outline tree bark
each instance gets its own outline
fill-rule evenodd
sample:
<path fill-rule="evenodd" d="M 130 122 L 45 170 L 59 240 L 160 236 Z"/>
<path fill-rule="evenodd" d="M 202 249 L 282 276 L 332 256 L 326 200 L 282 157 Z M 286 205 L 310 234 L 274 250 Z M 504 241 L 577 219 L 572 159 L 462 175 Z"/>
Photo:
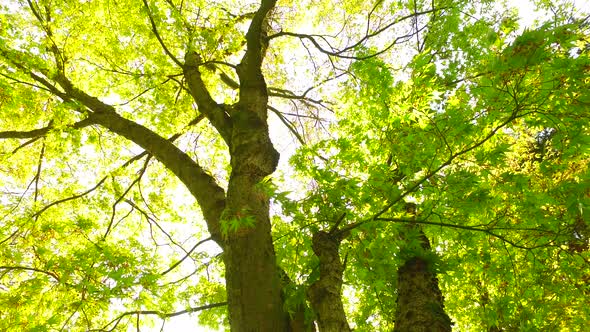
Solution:
<path fill-rule="evenodd" d="M 247 48 L 243 58 L 237 68 L 237 72 L 240 82 L 238 103 L 230 107 L 220 107 L 214 104 L 198 75 L 187 80 L 191 86 L 191 92 L 200 107 L 228 144 L 230 152 L 232 169 L 227 190 L 226 206 L 221 223 L 248 218 L 254 224 L 227 231 L 224 235 L 224 255 L 230 326 L 233 332 L 249 331 L 288 331 L 288 316 L 282 307 L 281 286 L 271 233 L 271 226 L 269 216 L 269 199 L 259 186 L 260 181 L 275 171 L 280 156 L 270 141 L 267 119 L 268 96 L 266 83 L 261 68 L 265 50 L 268 42 L 266 38 L 267 15 L 274 7 L 277 0 L 262 0 L 259 8 L 252 19 L 246 37 Z M 193 60 L 194 64 L 188 62 L 194 57 L 188 56 L 184 75 L 190 74 L 191 65 L 198 72 L 198 57 Z"/>
<path fill-rule="evenodd" d="M 417 255 L 406 260 L 397 272 L 397 293 L 398 293 L 394 331 L 399 332 L 451 332 L 452 328 L 452 322 L 444 310 L 443 297 L 438 284 L 438 280 L 434 268 L 430 262 L 422 257 Z M 424 251 L 432 250 L 428 239 L 421 229 L 419 229 L 421 246 Z M 407 229 L 418 228 L 418 225 L 410 225 Z"/>
<path fill-rule="evenodd" d="M 340 236 L 321 231 L 313 234 L 312 243 L 312 248 L 319 260 L 320 278 L 309 287 L 308 295 L 313 309 L 316 315 L 318 326 L 320 332 L 341 332 L 350 331 L 344 310 L 341 298 L 342 282 L 343 284 L 342 276 L 344 271 L 344 267 L 340 260 L 339 253 L 339 247 L 341 240 Z"/>

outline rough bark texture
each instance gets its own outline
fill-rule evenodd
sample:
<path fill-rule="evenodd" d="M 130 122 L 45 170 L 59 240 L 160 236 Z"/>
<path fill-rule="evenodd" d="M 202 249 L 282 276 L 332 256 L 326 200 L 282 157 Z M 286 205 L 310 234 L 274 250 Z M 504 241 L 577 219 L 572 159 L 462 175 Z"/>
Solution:
<path fill-rule="evenodd" d="M 236 212 L 231 217 L 247 216 L 255 219 L 255 227 L 245 227 L 227 235 L 224 256 L 226 267 L 226 279 L 231 331 L 287 331 L 286 315 L 283 311 L 280 282 L 277 273 L 276 260 L 270 232 L 270 224 L 268 216 L 268 200 L 253 188 L 246 175 L 231 178 L 228 193 L 228 208 Z"/>
<path fill-rule="evenodd" d="M 416 256 L 409 259 L 398 269 L 397 274 L 398 279 L 397 284 L 398 295 L 396 312 L 395 327 L 394 331 L 401 332 L 451 332 L 452 328 L 452 322 L 444 310 L 443 297 L 438 284 L 438 280 L 434 269 L 428 261 L 422 258 Z M 419 230 L 423 250 L 431 250 L 429 242 L 423 231 Z M 419 227 L 416 225 L 411 225 L 409 228 Z"/>
<path fill-rule="evenodd" d="M 269 137 L 267 118 L 268 97 L 266 84 L 261 67 L 267 45 L 266 34 L 266 17 L 275 4 L 276 0 L 262 0 L 261 5 L 255 14 L 246 35 L 247 49 L 243 58 L 237 68 L 237 73 L 240 80 L 239 89 L 239 100 L 237 104 L 230 106 L 219 105 L 214 102 L 200 76 L 199 67 L 201 60 L 200 56 L 194 52 L 187 52 L 185 58 L 184 73 L 192 95 L 199 107 L 226 142 L 230 151 L 232 171 L 230 175 L 222 223 L 235 219 L 247 218 L 254 222 L 254 226 L 243 226 L 236 230 L 231 230 L 224 234 L 224 255 L 230 324 L 232 331 L 288 331 L 288 316 L 283 309 L 281 294 L 281 287 L 271 234 L 271 226 L 269 218 L 269 199 L 257 185 L 265 177 L 273 173 L 278 163 L 279 155 L 273 146 Z"/>
<path fill-rule="evenodd" d="M 266 122 L 261 121 L 248 123 L 241 119 L 249 119 L 244 114 L 240 114 L 239 120 L 235 121 L 232 134 L 231 157 L 232 170 L 229 182 L 225 218 L 253 218 L 255 223 L 254 227 L 243 227 L 234 232 L 230 231 L 226 236 L 224 257 L 226 268 L 226 279 L 231 331 L 287 331 L 287 321 L 282 305 L 280 281 L 277 272 L 276 260 L 271 235 L 271 225 L 269 219 L 269 199 L 256 184 L 265 177 L 273 172 L 278 162 L 278 154 L 270 143 Z M 242 109 L 238 112 L 252 115 L 253 111 Z"/>
<path fill-rule="evenodd" d="M 350 331 L 341 299 L 342 282 L 342 276 L 344 267 L 340 260 L 339 253 L 340 237 L 321 231 L 314 234 L 312 240 L 312 248 L 314 252 L 319 259 L 320 278 L 311 285 L 308 291 L 308 295 L 313 309 L 316 315 L 318 326 L 320 332 L 333 332 Z"/>

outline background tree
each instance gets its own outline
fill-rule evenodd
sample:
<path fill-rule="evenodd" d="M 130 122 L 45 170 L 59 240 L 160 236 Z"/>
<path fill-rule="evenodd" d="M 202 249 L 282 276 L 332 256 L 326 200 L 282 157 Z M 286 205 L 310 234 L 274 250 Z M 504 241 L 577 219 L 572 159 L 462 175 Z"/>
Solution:
<path fill-rule="evenodd" d="M 588 259 L 588 53 L 587 15 L 567 3 L 540 2 L 538 8 L 551 10 L 550 20 L 525 30 L 519 29 L 517 13 L 498 9 L 494 2 L 318 2 L 312 11 L 301 11 L 303 4 L 262 1 L 211 4 L 199 1 L 88 2 L 32 1 L 3 4 L 0 26 L 0 85 L 3 191 L 0 267 L 3 330 L 123 330 L 165 322 L 172 317 L 197 312 L 200 324 L 229 326 L 232 331 L 295 331 L 393 330 L 451 330 L 452 321 L 461 328 L 496 330 L 579 328 L 587 325 Z M 274 172 L 280 159 L 271 141 L 286 142 L 286 134 L 274 130 L 280 122 L 302 146 L 291 160 L 294 171 L 281 164 L 286 180 Z M 342 13 L 342 24 L 334 24 L 335 15 Z M 294 149 L 282 146 L 279 150 L 292 154 Z"/>

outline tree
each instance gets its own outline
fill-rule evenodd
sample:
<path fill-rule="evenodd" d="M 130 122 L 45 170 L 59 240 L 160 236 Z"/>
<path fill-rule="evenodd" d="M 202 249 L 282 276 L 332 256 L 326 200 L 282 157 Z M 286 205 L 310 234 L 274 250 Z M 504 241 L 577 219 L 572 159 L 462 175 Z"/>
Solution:
<path fill-rule="evenodd" d="M 360 4 L 320 2 L 311 14 L 294 4 L 268 0 L 213 4 L 202 1 L 85 2 L 31 1 L 5 4 L 0 29 L 0 83 L 3 197 L 0 260 L 3 311 L 0 327 L 11 330 L 79 330 L 112 331 L 164 322 L 170 317 L 198 312 L 201 325 L 227 325 L 233 331 L 338 331 L 354 330 L 450 331 L 453 325 L 491 331 L 525 329 L 579 329 L 588 324 L 588 226 L 589 68 L 587 16 L 567 3 L 540 2 L 539 7 L 553 10 L 551 19 L 528 29 L 519 29 L 516 12 L 501 12 L 490 2 L 443 1 Z M 280 156 L 270 139 L 273 125 L 281 122 L 301 145 L 291 159 L 293 182 L 275 174 Z M 298 80 L 305 77 L 305 60 L 313 65 L 312 83 L 305 86 Z M 324 35 L 295 32 L 310 20 Z M 341 12 L 348 19 L 336 27 L 323 22 Z M 213 241 L 216 247 L 198 252 L 200 247 Z"/>

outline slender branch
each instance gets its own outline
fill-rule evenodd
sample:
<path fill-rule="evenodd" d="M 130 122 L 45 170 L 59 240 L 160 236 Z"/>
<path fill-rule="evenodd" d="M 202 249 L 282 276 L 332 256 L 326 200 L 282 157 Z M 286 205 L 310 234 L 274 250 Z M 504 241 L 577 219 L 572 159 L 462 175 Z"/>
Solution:
<path fill-rule="evenodd" d="M 49 7 L 46 3 L 45 8 L 45 18 L 42 17 L 37 4 L 36 7 L 31 0 L 27 0 L 30 9 L 41 25 L 43 30 L 44 30 L 47 38 L 51 43 L 49 50 L 53 53 L 54 57 L 55 63 L 59 71 L 63 73 L 65 69 L 65 58 L 54 40 L 54 36 L 50 26 L 51 18 Z"/>
<path fill-rule="evenodd" d="M 95 190 L 107 180 L 108 176 L 105 176 L 93 187 L 84 192 L 63 199 L 57 200 L 47 205 L 32 215 L 32 218 L 39 216 L 48 209 L 55 205 L 80 198 L 90 193 Z M 124 168 L 128 166 L 132 163 L 138 160 L 147 155 L 145 151 L 133 157 L 120 166 L 119 169 Z"/>
<path fill-rule="evenodd" d="M 17 270 L 28 271 L 41 273 L 49 276 L 55 280 L 59 282 L 60 280 L 59 276 L 53 272 L 49 271 L 42 270 L 40 269 L 22 266 L 0 266 L 0 270 L 7 270 L 5 271 Z"/>
<path fill-rule="evenodd" d="M 132 201 L 128 199 L 125 199 L 125 202 L 130 205 L 135 209 L 139 211 L 146 219 L 147 220 L 150 227 L 150 232 L 152 228 L 152 223 L 156 225 L 159 230 L 167 237 L 170 242 L 179 248 L 186 253 L 188 252 L 178 243 L 172 237 L 168 232 L 163 229 L 160 224 L 145 211 L 138 206 L 137 204 Z M 156 245 L 159 245 L 153 236 L 151 233 L 152 239 Z M 144 202 L 147 206 L 147 203 L 144 199 Z M 151 212 L 151 209 L 148 205 L 148 210 L 149 208 Z"/>
<path fill-rule="evenodd" d="M 37 141 L 43 137 L 35 137 L 23 143 L 17 147 L 10 153 L 15 154 L 19 151 L 19 150 Z"/>
<path fill-rule="evenodd" d="M 321 52 L 328 55 L 348 59 L 364 60 L 378 55 L 389 49 L 400 40 L 409 38 L 425 28 L 417 30 L 413 33 L 396 38 L 393 43 L 388 46 L 383 50 L 376 53 L 361 57 L 344 55 L 344 53 L 353 50 L 361 45 L 369 39 L 377 36 L 393 26 L 400 23 L 405 20 L 417 17 L 426 14 L 446 9 L 446 7 L 435 8 L 419 12 L 412 13 L 399 18 L 379 29 L 371 33 L 368 33 L 362 38 L 355 43 L 337 51 L 334 47 L 333 47 L 322 37 L 318 35 L 301 34 L 297 33 L 283 31 L 268 37 L 269 40 L 277 37 L 286 36 L 294 37 L 308 40 Z M 321 46 L 319 42 L 315 39 L 319 37 L 322 38 L 332 50 L 329 50 Z"/>
<path fill-rule="evenodd" d="M 399 218 L 385 218 L 379 217 L 372 220 L 379 221 L 385 221 L 403 223 L 411 223 L 427 225 L 432 225 L 441 227 L 445 227 L 473 231 L 482 232 L 489 235 L 497 238 L 509 244 L 514 247 L 527 250 L 539 248 L 548 246 L 549 243 L 533 246 L 531 247 L 520 245 L 508 239 L 504 236 L 493 232 L 493 229 L 480 228 L 478 227 L 462 225 L 440 222 L 432 222 L 424 220 L 407 219 Z"/>
<path fill-rule="evenodd" d="M 54 201 L 49 204 L 45 206 L 40 210 L 34 213 L 34 214 L 30 217 L 35 218 L 39 216 L 47 210 L 52 207 L 56 205 L 83 197 L 92 192 L 102 185 L 108 177 L 105 177 L 99 181 L 95 186 L 79 194 L 76 194 L 72 196 Z"/>
<path fill-rule="evenodd" d="M 273 107 L 269 105 L 268 104 L 268 109 L 272 111 L 289 130 L 297 139 L 302 145 L 306 145 L 306 144 L 303 138 L 297 131 L 293 125 L 286 119 L 280 111 Z"/>
<path fill-rule="evenodd" d="M 8 236 L 0 241 L 0 245 L 4 244 L 6 242 L 16 235 L 21 230 L 19 229 L 16 230 Z"/>
<path fill-rule="evenodd" d="M 4 77 L 16 83 L 32 87 L 37 89 L 46 91 L 51 93 L 51 91 L 45 87 L 43 86 L 37 85 L 26 81 L 20 80 L 11 76 L 7 75 L 3 73 L 0 73 L 0 76 Z"/>
<path fill-rule="evenodd" d="M 75 308 L 62 325 L 60 332 L 63 331 L 65 331 L 65 329 L 67 325 L 82 306 L 84 302 L 83 301 L 79 301 Z"/>
<path fill-rule="evenodd" d="M 145 161 L 143 166 L 139 172 L 138 176 L 134 179 L 124 192 L 120 195 L 112 205 L 112 209 L 111 218 L 106 231 L 103 237 L 103 241 L 107 237 L 113 225 L 114 220 L 116 212 L 116 207 L 125 197 L 133 187 L 133 186 L 139 182 L 145 173 L 149 164 L 151 157 L 149 154 Z"/>
<path fill-rule="evenodd" d="M 122 314 L 117 317 L 107 324 L 101 329 L 93 329 L 88 331 L 107 331 L 109 332 L 114 331 L 122 319 L 127 316 L 136 315 L 156 315 L 163 319 L 179 316 L 184 314 L 197 312 L 218 307 L 226 306 L 228 302 L 221 302 L 195 307 L 189 308 L 181 311 L 169 313 L 165 313 L 160 311 L 152 310 L 147 310 L 129 311 Z M 107 327 L 111 325 L 111 324 L 115 324 L 112 328 L 107 330 Z"/>
<path fill-rule="evenodd" d="M 43 136 L 47 134 L 50 130 L 54 128 L 52 120 L 49 125 L 45 127 L 31 130 L 29 131 L 4 131 L 0 132 L 0 139 L 6 139 L 13 138 L 17 139 L 32 138 L 38 138 Z M 75 129 L 80 129 L 94 124 L 93 120 L 87 118 L 80 121 L 67 126 Z"/>
<path fill-rule="evenodd" d="M 187 258 L 188 258 L 197 247 L 206 242 L 212 240 L 211 236 L 208 238 L 204 239 L 195 244 L 186 254 L 185 256 L 178 261 L 173 264 L 166 270 L 159 274 L 163 275 L 162 276 L 168 273 L 174 269 L 180 264 Z"/>
<path fill-rule="evenodd" d="M 150 22 L 152 30 L 158 41 L 162 47 L 164 51 L 173 61 L 175 63 L 180 67 L 183 68 L 183 64 L 172 54 L 166 46 L 160 35 L 158 31 L 154 20 L 150 9 L 146 0 L 142 0 L 146 8 Z"/>
<path fill-rule="evenodd" d="M 45 142 L 43 142 L 38 160 L 37 170 L 34 178 L 35 184 L 34 197 L 34 201 L 35 203 L 38 199 L 39 191 L 39 182 L 41 175 L 43 161 L 45 153 L 45 149 L 46 147 Z"/>
<path fill-rule="evenodd" d="M 316 104 L 322 104 L 323 100 L 317 100 L 309 98 L 304 95 L 296 95 L 292 92 L 287 90 L 275 88 L 269 88 L 268 95 L 272 97 L 276 97 L 288 99 L 303 100 Z"/>

